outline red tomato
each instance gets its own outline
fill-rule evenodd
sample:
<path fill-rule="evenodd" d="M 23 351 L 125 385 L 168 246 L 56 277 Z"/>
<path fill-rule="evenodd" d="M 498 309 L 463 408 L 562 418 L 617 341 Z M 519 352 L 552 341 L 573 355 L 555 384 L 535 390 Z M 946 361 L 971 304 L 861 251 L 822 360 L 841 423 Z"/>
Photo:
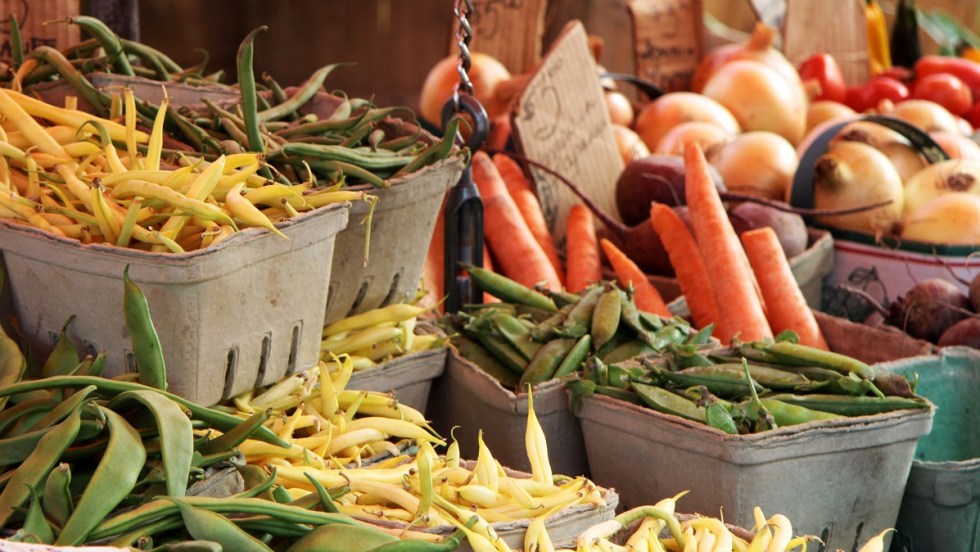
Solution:
<path fill-rule="evenodd" d="M 845 85 L 842 73 L 834 58 L 830 54 L 820 53 L 812 56 L 803 61 L 798 70 L 800 76 L 803 81 L 814 80 L 820 84 L 820 93 L 815 96 L 813 100 L 828 100 L 842 103 L 845 98 Z"/>
<path fill-rule="evenodd" d="M 844 103 L 856 111 L 861 112 L 877 107 L 880 102 L 886 99 L 896 103 L 909 98 L 910 94 L 908 88 L 899 81 L 889 77 L 876 76 L 863 85 L 847 89 Z"/>
<path fill-rule="evenodd" d="M 980 128 L 980 102 L 976 103 L 963 117 L 972 125 L 974 129 Z"/>
<path fill-rule="evenodd" d="M 932 101 L 942 106 L 955 115 L 962 115 L 971 109 L 973 102 L 973 96 L 971 91 L 961 79 L 949 74 L 938 73 L 919 77 L 915 81 L 912 93 L 913 98 Z"/>

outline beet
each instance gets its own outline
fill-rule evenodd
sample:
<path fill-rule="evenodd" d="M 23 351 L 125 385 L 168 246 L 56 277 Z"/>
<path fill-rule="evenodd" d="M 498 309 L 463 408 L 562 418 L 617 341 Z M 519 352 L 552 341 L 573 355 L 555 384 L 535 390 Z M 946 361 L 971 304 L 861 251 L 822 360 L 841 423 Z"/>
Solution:
<path fill-rule="evenodd" d="M 980 349 L 980 318 L 974 317 L 968 317 L 952 325 L 942 334 L 937 343 L 940 346 L 965 346 Z"/>
<path fill-rule="evenodd" d="M 968 294 L 970 302 L 975 312 L 980 312 L 980 272 L 971 281 L 969 287 L 969 292 Z"/>
<path fill-rule="evenodd" d="M 649 218 L 649 205 L 654 201 L 671 206 L 685 205 L 685 175 L 683 158 L 679 156 L 661 155 L 652 155 L 635 160 L 626 166 L 617 179 L 615 194 L 617 207 L 622 221 L 627 225 L 636 225 Z M 719 190 L 726 190 L 721 177 L 713 166 L 709 166 L 712 178 Z"/>
<path fill-rule="evenodd" d="M 935 343 L 949 328 L 967 316 L 970 306 L 969 298 L 954 284 L 941 278 L 931 278 L 920 282 L 892 304 L 889 312 L 888 323 L 903 330 L 911 336 Z"/>
<path fill-rule="evenodd" d="M 802 217 L 798 214 L 781 211 L 769 206 L 756 203 L 745 202 L 738 205 L 730 211 L 730 219 L 735 230 L 740 235 L 745 231 L 768 226 L 773 228 L 787 258 L 792 258 L 804 252 L 808 243 L 808 235 L 806 226 Z"/>

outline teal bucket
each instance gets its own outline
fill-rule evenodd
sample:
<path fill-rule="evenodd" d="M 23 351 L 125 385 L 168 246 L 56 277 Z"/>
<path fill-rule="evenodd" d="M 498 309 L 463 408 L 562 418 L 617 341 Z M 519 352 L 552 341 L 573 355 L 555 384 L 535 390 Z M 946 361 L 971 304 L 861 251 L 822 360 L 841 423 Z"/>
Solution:
<path fill-rule="evenodd" d="M 937 407 L 931 432 L 919 439 L 912 466 L 909 474 L 890 552 L 980 552 L 980 428 L 980 350 L 964 347 L 948 347 L 937 356 L 915 357 L 883 364 L 888 370 L 918 379 L 916 392 L 932 401 Z"/>

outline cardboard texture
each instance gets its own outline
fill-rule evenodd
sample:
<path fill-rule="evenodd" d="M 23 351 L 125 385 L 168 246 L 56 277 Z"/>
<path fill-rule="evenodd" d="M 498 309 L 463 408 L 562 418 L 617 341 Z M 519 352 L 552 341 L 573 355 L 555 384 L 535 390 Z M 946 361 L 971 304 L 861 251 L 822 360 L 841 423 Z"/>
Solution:
<path fill-rule="evenodd" d="M 934 345 L 926 341 L 915 339 L 896 328 L 888 326 L 873 326 L 854 322 L 814 310 L 814 316 L 831 350 L 853 357 L 870 364 L 889 361 L 932 353 L 935 349 Z"/>
<path fill-rule="evenodd" d="M 330 298 L 326 306 L 325 323 L 331 323 L 351 315 L 387 305 L 411 300 L 417 291 L 424 261 L 445 192 L 457 183 L 463 168 L 463 160 L 457 155 L 400 178 L 390 180 L 388 188 L 363 188 L 381 200 L 375 209 L 370 238 L 370 256 L 366 267 L 364 261 L 365 227 L 360 223 L 369 211 L 366 202 L 355 202 L 351 207 L 350 218 L 354 222 L 338 234 L 330 274 Z"/>
<path fill-rule="evenodd" d="M 797 66 L 810 55 L 823 52 L 832 55 L 839 64 L 846 83 L 851 86 L 866 82 L 870 76 L 867 27 L 863 0 L 842 0 L 831 2 L 823 0 L 794 0 L 788 3 L 783 31 L 783 52 L 793 65 Z"/>
<path fill-rule="evenodd" d="M 749 3 L 758 20 L 766 25 L 778 29 L 782 29 L 787 9 L 788 0 L 749 0 Z"/>
<path fill-rule="evenodd" d="M 448 347 L 440 347 L 436 349 L 409 354 L 384 363 L 375 368 L 354 372 L 346 389 L 364 390 L 391 393 L 397 401 L 424 413 L 426 409 L 433 381 L 444 372 L 447 358 Z"/>
<path fill-rule="evenodd" d="M 470 51 L 488 54 L 500 61 L 513 75 L 532 70 L 540 60 L 545 26 L 546 0 L 473 0 L 473 12 L 469 18 L 473 35 L 469 44 Z M 458 21 L 454 18 L 453 31 L 448 51 L 448 55 L 457 55 L 459 51 L 457 43 Z"/>
<path fill-rule="evenodd" d="M 616 144 L 593 57 L 589 48 L 586 32 L 581 22 L 575 21 L 568 24 L 524 89 L 511 114 L 515 143 L 524 155 L 557 171 L 579 186 L 607 212 L 615 213 L 614 184 L 624 166 Z M 568 211 L 579 200 L 551 175 L 533 167 L 531 171 L 546 220 L 560 248 L 563 244 Z"/>
<path fill-rule="evenodd" d="M 183 254 L 160 254 L 103 245 L 87 245 L 15 223 L 0 220 L 0 247 L 12 291 L 14 310 L 24 336 L 36 359 L 47 357 L 61 328 L 70 315 L 78 315 L 69 328 L 69 337 L 84 352 L 106 351 L 106 376 L 134 371 L 130 337 L 121 313 L 123 297 L 122 271 L 128 264 L 131 279 L 140 286 L 146 296 L 167 366 L 168 390 L 205 406 L 255 387 L 275 383 L 287 374 L 317 365 L 335 236 L 348 222 L 348 204 L 339 204 L 309 212 L 277 226 L 289 240 L 257 228 L 247 228 L 212 248 Z"/>
<path fill-rule="evenodd" d="M 90 73 L 85 76 L 93 86 L 106 93 L 118 92 L 127 87 L 132 89 L 136 98 L 158 105 L 166 92 L 170 100 L 170 108 L 186 107 L 198 112 L 206 112 L 207 106 L 201 101 L 204 97 L 217 102 L 236 102 L 240 96 L 239 92 L 230 86 L 214 84 L 206 86 L 196 86 L 180 83 L 163 83 L 151 79 L 104 73 Z M 30 86 L 29 90 L 47 103 L 54 105 L 65 105 L 65 97 L 70 96 L 77 97 L 77 109 L 94 114 L 94 107 L 83 97 L 79 95 L 77 89 L 63 80 L 59 79 Z"/>
<path fill-rule="evenodd" d="M 703 37 L 702 4 L 700 0 L 630 0 L 628 7 L 632 23 L 635 74 L 656 84 L 666 91 L 690 90 L 692 78 L 702 54 Z"/>
<path fill-rule="evenodd" d="M 730 435 L 706 426 L 597 394 L 583 399 L 579 414 L 594 482 L 618 490 L 624 508 L 653 503 L 684 490 L 693 491 L 682 499 L 683 509 L 715 516 L 723 514 L 726 522 L 742 527 L 754 527 L 752 508 L 759 505 L 766 514 L 783 513 L 793 522 L 794 532 L 818 535 L 826 544 L 825 550 L 847 549 L 894 525 L 917 439 L 930 431 L 934 410 L 892 413 L 804 424 L 752 435 Z M 815 542 L 807 550 L 817 551 Z"/>
<path fill-rule="evenodd" d="M 52 23 L 44 26 L 45 21 L 62 20 L 80 15 L 80 0 L 2 0 L 0 4 L 0 60 L 8 64 L 12 55 L 10 27 L 8 21 L 11 14 L 16 17 L 20 31 L 25 54 L 39 46 L 45 45 L 60 49 L 78 43 L 80 39 L 80 30 L 78 26 L 64 23 Z"/>
<path fill-rule="evenodd" d="M 980 432 L 975 431 L 980 419 L 980 410 L 976 410 L 976 396 L 980 389 L 980 350 L 966 347 L 943 348 L 938 355 L 913 357 L 879 365 L 884 369 L 910 377 L 916 373 L 919 377 L 918 391 L 937 405 L 933 430 L 919 441 L 907 482 L 898 518 L 896 539 L 907 545 L 909 550 L 977 550 L 980 545 Z"/>
<path fill-rule="evenodd" d="M 432 401 L 428 414 L 439 434 L 448 435 L 453 426 L 459 426 L 455 431 L 463 458 L 475 458 L 478 452 L 477 437 L 479 430 L 484 429 L 484 439 L 496 459 L 506 466 L 525 471 L 531 470 L 526 453 L 525 439 L 528 405 L 526 393 L 516 394 L 506 389 L 495 379 L 452 350 L 449 355 L 445 373 L 434 383 L 432 395 L 439 399 Z M 571 411 L 563 383 L 553 380 L 537 386 L 533 394 L 535 413 L 547 438 L 549 453 L 554 473 L 572 476 L 589 474 L 580 423 Z"/>

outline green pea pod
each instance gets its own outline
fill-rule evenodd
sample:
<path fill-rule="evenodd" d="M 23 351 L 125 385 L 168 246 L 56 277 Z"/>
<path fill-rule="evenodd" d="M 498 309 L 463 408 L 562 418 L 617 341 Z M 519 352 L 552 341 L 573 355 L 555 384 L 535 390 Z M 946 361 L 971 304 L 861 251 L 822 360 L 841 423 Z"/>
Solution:
<path fill-rule="evenodd" d="M 67 335 L 68 329 L 71 323 L 75 319 L 75 315 L 71 315 L 64 324 L 59 334 L 54 348 L 46 360 L 41 369 L 41 377 L 45 378 L 58 375 L 67 375 L 76 369 L 79 365 L 81 361 L 80 356 L 78 351 Z"/>
<path fill-rule="evenodd" d="M 616 364 L 608 364 L 608 374 L 609 386 L 621 389 L 626 389 L 629 387 L 632 376 L 630 371 Z"/>
<path fill-rule="evenodd" d="M 802 424 L 807 422 L 837 419 L 841 418 L 841 415 L 826 412 L 788 403 L 780 400 L 769 398 L 761 398 L 760 400 L 774 419 L 778 426 L 786 426 Z"/>
<path fill-rule="evenodd" d="M 611 363 L 622 362 L 633 358 L 657 352 L 649 344 L 638 339 L 634 339 L 621 344 L 604 354 L 598 353 L 604 362 Z M 611 341 L 606 343 L 612 343 Z"/>
<path fill-rule="evenodd" d="M 179 405 L 156 392 L 145 390 L 134 390 L 118 394 L 109 404 L 110 409 L 132 402 L 137 402 L 149 410 L 155 421 L 159 434 L 164 474 L 166 479 L 167 493 L 171 496 L 184 496 L 190 472 L 194 435 L 190 420 Z"/>
<path fill-rule="evenodd" d="M 73 513 L 59 534 L 55 544 L 61 546 L 76 546 L 84 543 L 88 535 L 130 492 L 135 486 L 146 459 L 146 452 L 140 437 L 136 430 L 120 415 L 109 409 L 100 407 L 107 420 L 110 436 L 108 445 L 89 483 L 82 494 Z"/>
<path fill-rule="evenodd" d="M 225 432 L 218 437 L 203 444 L 197 449 L 202 455 L 206 455 L 231 450 L 238 446 L 253 435 L 259 428 L 263 427 L 265 423 L 269 418 L 272 412 L 270 408 L 262 411 L 258 411 L 254 413 L 247 419 L 234 428 Z"/>
<path fill-rule="evenodd" d="M 276 503 L 283 504 L 289 504 L 292 500 L 292 496 L 284 486 L 280 485 L 277 485 L 272 488 L 272 492 L 273 498 Z"/>
<path fill-rule="evenodd" d="M 728 434 L 738 434 L 739 432 L 732 416 L 728 409 L 716 401 L 711 401 L 705 408 L 705 421 L 708 426 L 722 431 Z"/>
<path fill-rule="evenodd" d="M 530 361 L 540 349 L 542 345 L 533 340 L 530 331 L 520 320 L 513 316 L 506 313 L 499 312 L 491 315 L 490 320 L 492 326 L 500 336 L 512 346 L 526 361 Z"/>
<path fill-rule="evenodd" d="M 676 371 L 695 366 L 710 366 L 714 364 L 709 357 L 698 351 L 697 347 L 688 344 L 680 345 L 668 345 L 667 359 L 672 369 Z"/>
<path fill-rule="evenodd" d="M 696 332 L 690 335 L 687 342 L 688 345 L 699 346 L 708 344 L 715 327 L 715 323 L 713 322 Z"/>
<path fill-rule="evenodd" d="M 558 309 L 550 298 L 517 282 L 488 270 L 470 265 L 463 264 L 463 268 L 471 276 L 481 289 L 506 302 L 523 304 L 551 312 L 556 312 Z"/>
<path fill-rule="evenodd" d="M 57 463 L 62 454 L 75 439 L 81 426 L 81 408 L 79 407 L 67 418 L 40 439 L 32 452 L 10 475 L 0 495 L 0 529 L 5 526 L 14 512 L 29 498 L 30 488 L 38 486 L 47 478 L 48 474 Z"/>
<path fill-rule="evenodd" d="M 47 397 L 40 398 L 32 399 L 17 404 L 0 412 L 0 435 L 4 435 L 21 420 L 27 417 L 31 419 L 32 423 L 44 415 L 58 404 L 53 398 Z"/>
<path fill-rule="evenodd" d="M 654 338 L 653 349 L 660 351 L 673 344 L 680 344 L 684 343 L 687 337 L 687 333 L 678 324 L 670 324 L 664 326 L 654 332 Z"/>
<path fill-rule="evenodd" d="M 242 552 L 272 552 L 269 547 L 237 526 L 224 516 L 211 511 L 193 507 L 182 500 L 168 497 L 177 507 L 184 522 L 185 527 L 190 535 L 196 540 L 212 541 L 220 544 L 223 550 Z"/>
<path fill-rule="evenodd" d="M 35 488 L 30 487 L 30 500 L 21 531 L 23 534 L 22 541 L 26 541 L 28 536 L 32 542 L 36 542 L 42 544 L 53 544 L 55 537 L 52 528 L 46 519 L 42 510 L 40 497 Z"/>
<path fill-rule="evenodd" d="M 128 276 L 129 264 L 123 271 L 124 293 L 124 311 L 126 323 L 130 333 L 132 348 L 140 383 L 152 387 L 163 390 L 167 389 L 165 363 L 157 333 L 152 321 L 147 301 L 141 289 Z"/>
<path fill-rule="evenodd" d="M 532 338 L 541 343 L 545 343 L 557 336 L 557 329 L 562 325 L 569 314 L 574 307 L 574 304 L 568 304 L 561 307 L 558 311 L 554 313 L 547 319 L 540 323 L 534 328 L 531 331 Z"/>
<path fill-rule="evenodd" d="M 750 394 L 750 387 L 744 376 L 738 373 L 724 370 L 716 370 L 714 366 L 699 367 L 686 368 L 678 372 L 672 372 L 668 370 L 657 370 L 657 375 L 665 381 L 679 387 L 703 386 L 716 395 L 729 398 L 738 398 Z M 753 382 L 757 392 L 765 392 L 764 388 Z"/>
<path fill-rule="evenodd" d="M 549 342 L 542 347 L 528 365 L 519 381 L 519 389 L 525 389 L 528 384 L 535 385 L 552 379 L 562 361 L 577 342 L 573 339 L 558 338 Z"/>
<path fill-rule="evenodd" d="M 591 335 L 587 334 L 579 338 L 558 367 L 553 376 L 555 378 L 560 378 L 572 373 L 580 369 L 581 365 L 587 357 L 591 348 L 591 343 L 592 339 Z"/>
<path fill-rule="evenodd" d="M 670 414 L 702 423 L 706 422 L 705 409 L 696 405 L 693 401 L 661 388 L 649 385 L 634 382 L 631 386 L 646 406 L 652 409 L 666 414 Z"/>
<path fill-rule="evenodd" d="M 764 350 L 772 355 L 781 363 L 803 366 L 816 366 L 830 369 L 846 374 L 852 372 L 865 379 L 873 380 L 876 374 L 874 370 L 864 362 L 848 356 L 786 341 L 780 341 L 765 346 Z"/>
<path fill-rule="evenodd" d="M 460 335 L 452 337 L 452 342 L 459 353 L 467 360 L 475 364 L 485 372 L 499 381 L 505 387 L 516 388 L 519 380 L 519 375 L 514 371 L 508 368 L 493 355 L 488 352 L 482 345 L 464 336 Z"/>
<path fill-rule="evenodd" d="M 785 364 L 774 354 L 768 352 L 765 348 L 765 344 L 761 343 L 749 343 L 739 345 L 736 349 L 738 358 L 744 358 L 751 362 L 760 362 L 775 365 L 780 365 Z M 738 361 L 734 359 L 732 361 Z"/>
<path fill-rule="evenodd" d="M 611 340 L 618 330 L 622 312 L 622 306 L 619 294 L 619 290 L 614 287 L 610 287 L 602 293 L 596 303 L 591 322 L 591 331 L 594 349 L 598 349 Z"/>
<path fill-rule="evenodd" d="M 399 538 L 369 526 L 365 525 L 352 526 L 348 525 L 331 524 L 317 527 L 291 545 L 285 552 L 365 552 L 385 544 L 399 541 Z"/>
<path fill-rule="evenodd" d="M 749 371 L 752 379 L 762 387 L 770 389 L 791 389 L 806 386 L 812 383 L 808 378 L 801 374 L 774 368 L 752 364 L 749 364 Z M 744 372 L 741 364 L 731 363 L 723 363 L 705 367 L 694 367 L 682 371 L 682 373 L 692 372 L 705 374 L 712 373 L 727 373 L 744 379 Z"/>
<path fill-rule="evenodd" d="M 637 338 L 651 346 L 654 344 L 654 338 L 652 333 L 641 321 L 640 314 L 635 304 L 629 294 L 622 290 L 618 290 L 620 301 L 621 322 L 636 333 Z"/>
<path fill-rule="evenodd" d="M 875 365 L 871 365 L 875 373 L 874 384 L 884 395 L 889 396 L 905 397 L 908 398 L 914 395 L 910 381 L 903 375 L 886 370 Z"/>
<path fill-rule="evenodd" d="M 588 333 L 592 326 L 592 320 L 593 314 L 599 299 L 603 292 L 603 286 L 596 285 L 589 288 L 572 307 L 567 316 L 560 327 L 555 330 L 557 335 L 570 338 L 577 338 Z"/>
<path fill-rule="evenodd" d="M 523 374 L 527 366 L 527 361 L 508 343 L 502 338 L 496 335 L 485 332 L 481 332 L 469 335 L 476 338 L 479 343 L 499 361 L 516 375 Z"/>
<path fill-rule="evenodd" d="M 837 377 L 821 383 L 820 389 L 821 393 L 861 396 L 871 394 L 880 398 L 885 398 L 884 394 L 872 381 L 860 378 L 854 372 L 847 375 L 840 375 Z"/>
<path fill-rule="evenodd" d="M 62 463 L 51 470 L 44 484 L 41 502 L 45 517 L 51 520 L 59 529 L 64 526 L 74 509 L 70 487 L 71 473 L 69 464 Z"/>
<path fill-rule="evenodd" d="M 774 394 L 767 398 L 816 410 L 847 416 L 855 416 L 870 415 L 905 409 L 927 409 L 932 407 L 928 401 L 910 398 L 894 397 L 858 396 L 819 394 L 796 395 L 788 394 Z"/>
<path fill-rule="evenodd" d="M 637 405 L 642 405 L 644 404 L 637 394 L 627 389 L 609 386 L 604 386 L 596 385 L 593 392 L 596 394 L 607 396 Z"/>

